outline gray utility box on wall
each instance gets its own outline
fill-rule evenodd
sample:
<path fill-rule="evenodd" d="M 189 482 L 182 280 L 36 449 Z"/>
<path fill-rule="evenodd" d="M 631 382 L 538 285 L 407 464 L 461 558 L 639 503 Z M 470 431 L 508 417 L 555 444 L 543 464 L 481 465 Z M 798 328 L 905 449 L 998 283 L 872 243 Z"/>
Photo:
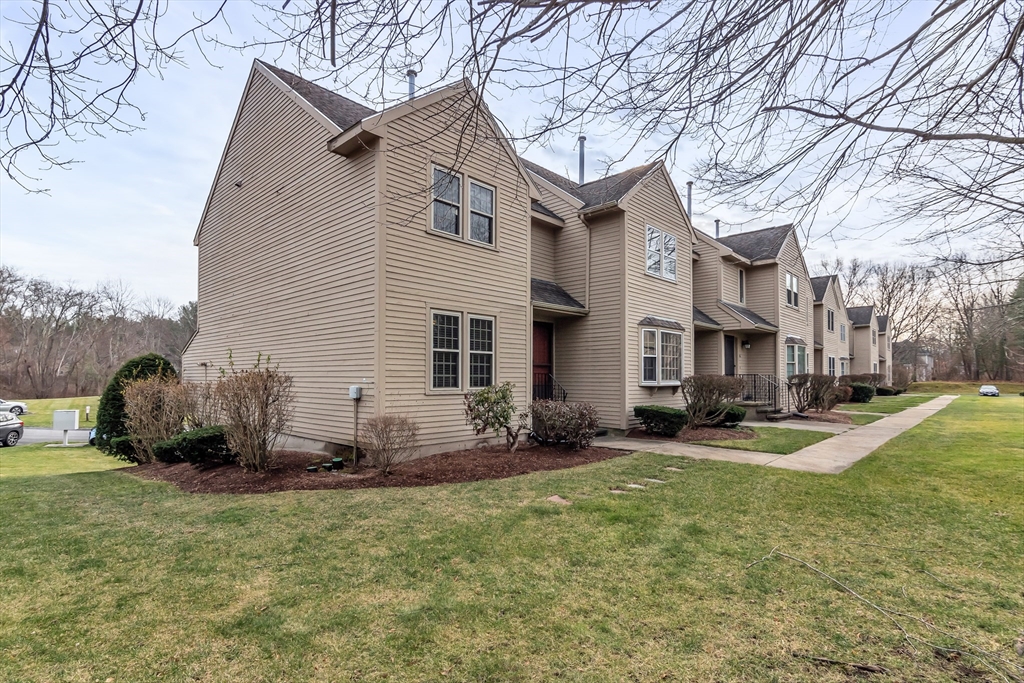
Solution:
<path fill-rule="evenodd" d="M 349 395 L 351 399 L 356 400 L 361 399 L 362 393 L 362 387 L 357 385 L 349 386 Z"/>
<path fill-rule="evenodd" d="M 79 410 L 55 410 L 53 414 L 53 430 L 75 430 L 79 429 Z"/>

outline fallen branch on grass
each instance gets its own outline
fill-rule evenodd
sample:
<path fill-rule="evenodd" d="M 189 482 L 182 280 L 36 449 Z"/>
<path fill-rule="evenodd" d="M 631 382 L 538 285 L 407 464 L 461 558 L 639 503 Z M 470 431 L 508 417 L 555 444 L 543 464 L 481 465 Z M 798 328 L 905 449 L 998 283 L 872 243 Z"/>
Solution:
<path fill-rule="evenodd" d="M 873 673 L 881 673 L 885 674 L 889 673 L 887 669 L 877 665 L 848 662 L 794 652 L 791 654 L 795 657 L 811 660 L 817 663 L 832 665 L 851 667 L 858 670 Z"/>

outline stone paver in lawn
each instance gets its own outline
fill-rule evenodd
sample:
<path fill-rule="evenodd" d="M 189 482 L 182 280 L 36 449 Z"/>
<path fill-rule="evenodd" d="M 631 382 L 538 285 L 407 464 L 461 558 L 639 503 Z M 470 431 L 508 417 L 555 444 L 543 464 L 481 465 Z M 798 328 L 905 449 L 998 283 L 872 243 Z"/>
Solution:
<path fill-rule="evenodd" d="M 704 459 L 770 466 L 816 473 L 840 473 L 888 441 L 949 405 L 958 395 L 944 395 L 923 404 L 886 417 L 871 424 L 850 428 L 834 436 L 788 455 L 780 456 L 776 454 L 720 448 L 670 441 L 661 441 L 609 436 L 595 439 L 595 445 L 607 448 L 635 452 L 639 451 Z"/>

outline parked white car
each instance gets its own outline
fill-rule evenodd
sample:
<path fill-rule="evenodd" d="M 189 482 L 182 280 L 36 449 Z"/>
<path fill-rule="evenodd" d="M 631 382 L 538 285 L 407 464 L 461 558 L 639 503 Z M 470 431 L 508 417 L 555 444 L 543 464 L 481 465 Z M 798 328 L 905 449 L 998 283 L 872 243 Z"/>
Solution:
<path fill-rule="evenodd" d="M 21 415 L 27 412 L 27 404 L 22 402 L 11 401 L 0 399 L 0 412 L 9 412 L 17 415 Z"/>
<path fill-rule="evenodd" d="M 979 390 L 979 396 L 993 396 L 997 397 L 1000 395 L 997 387 L 993 385 L 982 385 Z"/>

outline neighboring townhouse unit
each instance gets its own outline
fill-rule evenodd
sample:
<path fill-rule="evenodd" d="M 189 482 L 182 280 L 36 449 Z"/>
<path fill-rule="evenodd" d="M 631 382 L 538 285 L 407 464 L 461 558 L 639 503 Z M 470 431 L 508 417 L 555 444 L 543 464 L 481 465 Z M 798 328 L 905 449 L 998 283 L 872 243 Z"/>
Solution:
<path fill-rule="evenodd" d="M 888 329 L 889 317 L 885 315 L 877 316 L 876 324 L 878 331 L 878 353 L 879 373 L 885 376 L 887 385 L 892 383 L 892 338 Z"/>
<path fill-rule="evenodd" d="M 847 310 L 852 331 L 850 353 L 852 360 L 850 374 L 866 374 L 879 372 L 879 349 L 878 320 L 873 305 L 849 307 Z"/>
<path fill-rule="evenodd" d="M 778 391 L 788 376 L 813 371 L 813 302 L 810 278 L 795 229 L 790 224 L 715 239 L 699 231 L 694 249 L 694 294 L 695 368 L 698 373 L 711 374 L 742 375 L 747 383 L 746 399 L 762 401 L 761 389 L 767 381 Z"/>
<path fill-rule="evenodd" d="M 838 276 L 833 275 L 810 278 L 814 296 L 814 373 L 836 376 L 850 374 L 850 349 L 851 343 L 849 319 Z"/>
<path fill-rule="evenodd" d="M 508 380 L 515 384 L 518 405 L 549 397 L 595 403 L 604 427 L 626 429 L 633 425 L 632 407 L 638 403 L 679 404 L 678 386 L 693 370 L 692 247 L 697 239 L 664 164 L 658 162 L 581 185 L 519 158 L 475 92 L 462 83 L 418 96 L 384 111 L 374 111 L 283 70 L 256 61 L 251 72 L 194 240 L 199 252 L 198 331 L 184 352 L 183 375 L 190 380 L 212 379 L 231 354 L 238 365 L 251 364 L 261 352 L 295 379 L 296 409 L 290 436 L 309 445 L 352 442 L 355 422 L 383 412 L 405 414 L 418 421 L 423 454 L 478 444 L 463 418 L 462 403 L 465 392 Z M 350 385 L 362 387 L 358 403 L 348 397 Z"/>

